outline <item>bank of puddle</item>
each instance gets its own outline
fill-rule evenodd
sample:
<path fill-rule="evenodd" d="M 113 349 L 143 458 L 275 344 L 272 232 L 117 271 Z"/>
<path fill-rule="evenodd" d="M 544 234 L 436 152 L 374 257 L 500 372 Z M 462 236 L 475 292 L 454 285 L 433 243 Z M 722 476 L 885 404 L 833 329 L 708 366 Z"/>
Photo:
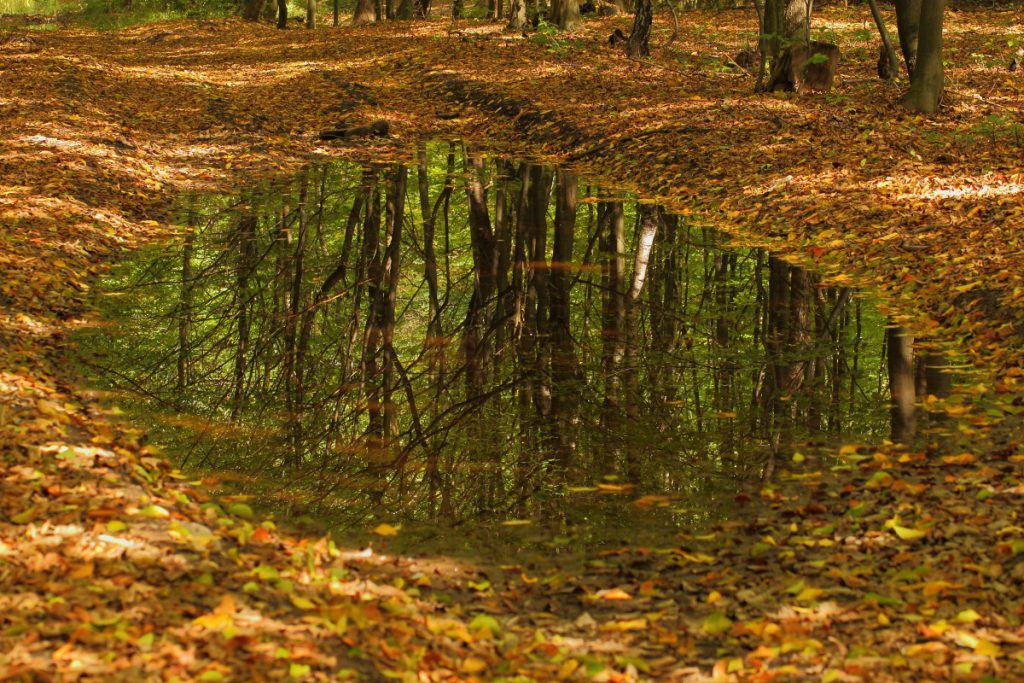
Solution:
<path fill-rule="evenodd" d="M 151 430 L 155 441 L 188 472 L 215 474 L 226 492 L 337 531 L 346 541 L 405 551 L 444 552 L 502 560 L 582 556 L 626 545 L 664 546 L 756 504 L 761 490 L 830 466 L 838 444 L 914 439 L 915 433 L 942 428 L 940 415 L 923 407 L 948 394 L 954 375 L 948 353 L 917 349 L 870 299 L 756 248 L 731 245 L 728 237 L 632 196 L 590 184 L 567 170 L 468 153 L 461 143 L 426 144 L 413 166 L 316 160 L 295 176 L 228 193 L 183 198 L 178 239 L 140 251 L 103 281 L 99 301 L 105 324 L 79 338 L 82 362 L 95 384 L 115 392 L 124 408 Z"/>

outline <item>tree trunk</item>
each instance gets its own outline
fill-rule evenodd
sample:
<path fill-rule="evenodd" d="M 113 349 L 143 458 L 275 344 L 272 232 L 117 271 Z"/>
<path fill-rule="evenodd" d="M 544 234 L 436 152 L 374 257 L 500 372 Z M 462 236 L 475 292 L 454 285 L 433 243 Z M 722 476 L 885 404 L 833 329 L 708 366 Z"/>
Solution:
<path fill-rule="evenodd" d="M 913 78 L 918 52 L 918 39 L 920 27 L 922 0 L 896 0 L 895 4 L 898 36 L 902 54 L 903 54 L 909 78 Z"/>
<path fill-rule="evenodd" d="M 917 58 L 911 77 L 910 89 L 903 99 L 903 105 L 911 112 L 931 113 L 937 110 L 941 99 L 944 86 L 944 74 L 942 60 L 942 35 L 945 0 L 922 0 L 920 20 L 920 40 Z"/>
<path fill-rule="evenodd" d="M 397 293 L 399 284 L 401 247 L 408 169 L 403 165 L 397 165 L 392 171 L 389 192 L 386 204 L 386 225 L 387 245 L 385 255 L 383 278 L 387 286 L 383 308 L 382 327 L 383 375 L 382 380 L 384 400 L 383 404 L 384 416 L 384 436 L 389 441 L 397 435 L 397 414 L 393 399 L 396 354 L 394 348 L 394 336 L 396 321 Z"/>
<path fill-rule="evenodd" d="M 413 18 L 414 6 L 413 0 L 401 0 L 395 14 L 395 18 L 401 20 L 410 20 Z"/>
<path fill-rule="evenodd" d="M 306 0 L 306 27 L 309 29 L 316 29 L 316 0 Z"/>
<path fill-rule="evenodd" d="M 376 21 L 376 5 L 374 0 L 357 0 L 356 8 L 353 16 L 352 25 L 356 26 L 375 23 Z"/>
<path fill-rule="evenodd" d="M 878 6 L 877 0 L 868 0 L 872 15 L 882 41 L 886 57 L 890 65 L 888 72 L 887 80 L 892 80 L 898 72 L 897 63 L 894 48 L 891 41 L 890 36 Z"/>
<path fill-rule="evenodd" d="M 637 0 L 632 31 L 625 45 L 625 50 L 628 56 L 635 59 L 650 56 L 649 41 L 653 18 L 653 11 L 652 0 Z"/>
<path fill-rule="evenodd" d="M 509 12 L 509 20 L 506 28 L 511 31 L 520 31 L 526 29 L 528 21 L 526 0 L 511 0 Z"/>
<path fill-rule="evenodd" d="M 183 406 L 185 390 L 190 383 L 191 355 L 189 340 L 191 326 L 193 302 L 192 291 L 193 286 L 192 265 L 192 255 L 195 238 L 195 221 L 194 198 L 188 213 L 188 229 L 183 242 L 181 270 L 181 287 L 179 293 L 177 378 L 176 385 L 176 398 L 179 408 Z"/>
<path fill-rule="evenodd" d="M 251 213 L 246 213 L 241 219 L 237 234 L 238 244 L 238 255 L 236 265 L 235 297 L 237 305 L 236 317 L 237 329 L 233 379 L 233 394 L 230 420 L 235 421 L 239 416 L 245 395 L 245 382 L 247 370 L 247 359 L 250 328 L 249 311 L 249 278 L 255 266 L 257 256 L 256 239 L 257 217 Z"/>
<path fill-rule="evenodd" d="M 287 0 L 278 0 L 278 5 L 277 28 L 284 29 L 287 27 Z"/>
<path fill-rule="evenodd" d="M 258 21 L 262 15 L 266 0 L 246 0 L 243 6 L 242 18 L 248 21 Z"/>
<path fill-rule="evenodd" d="M 898 327 L 888 328 L 886 337 L 887 343 L 888 370 L 891 401 L 891 419 L 892 441 L 900 443 L 905 443 L 912 439 L 916 431 L 915 399 L 915 376 L 913 352 L 913 338 Z"/>
<path fill-rule="evenodd" d="M 554 23 L 561 29 L 565 31 L 572 31 L 577 29 L 581 25 L 582 21 L 580 13 L 578 0 L 552 0 L 551 9 L 551 15 Z"/>

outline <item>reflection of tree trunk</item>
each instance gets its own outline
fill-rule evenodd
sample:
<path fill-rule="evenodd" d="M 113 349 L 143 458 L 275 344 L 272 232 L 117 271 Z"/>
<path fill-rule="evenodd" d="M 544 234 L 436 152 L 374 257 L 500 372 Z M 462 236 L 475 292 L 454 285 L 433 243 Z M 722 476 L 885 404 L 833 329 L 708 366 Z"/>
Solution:
<path fill-rule="evenodd" d="M 462 343 L 462 349 L 467 369 L 467 380 L 473 396 L 483 391 L 483 379 L 481 366 L 484 313 L 494 293 L 496 267 L 494 241 L 487 202 L 486 192 L 482 180 L 484 169 L 483 158 L 477 153 L 467 150 L 465 158 L 466 168 L 466 190 L 469 206 L 469 225 L 474 267 L 474 289 L 470 300 Z"/>
<path fill-rule="evenodd" d="M 916 430 L 915 399 L 915 377 L 913 347 L 913 337 L 907 334 L 902 328 L 892 327 L 886 330 L 889 384 L 891 399 L 891 418 L 892 438 L 894 442 L 906 443 L 914 437 Z"/>
<path fill-rule="evenodd" d="M 233 395 L 231 413 L 231 421 L 237 420 L 245 397 L 245 380 L 247 369 L 247 357 L 250 331 L 249 308 L 249 279 L 256 264 L 256 239 L 257 217 L 247 206 L 241 217 L 237 233 L 238 251 L 236 266 L 235 298 L 237 303 L 236 319 L 237 329 L 233 379 Z"/>
<path fill-rule="evenodd" d="M 368 309 L 363 337 L 362 375 L 369 419 L 366 435 L 371 459 L 379 458 L 379 450 L 383 446 L 384 429 L 379 380 L 379 355 L 384 313 L 383 309 L 384 297 L 382 292 L 383 266 L 380 245 L 380 190 L 375 181 L 371 188 L 364 218 L 363 242 L 362 246 Z"/>
<path fill-rule="evenodd" d="M 192 298 L 193 279 L 192 272 L 192 253 L 194 248 L 196 215 L 194 205 L 194 198 L 190 198 L 190 206 L 187 219 L 187 231 L 184 237 L 182 249 L 181 274 L 181 286 L 179 291 L 178 346 L 176 389 L 176 402 L 180 410 L 185 404 L 185 391 L 190 382 L 190 358 L 189 337 L 191 325 L 193 303 Z"/>
<path fill-rule="evenodd" d="M 552 412 L 559 459 L 564 472 L 570 463 L 573 445 L 571 407 L 579 402 L 570 395 L 574 390 L 569 384 L 576 374 L 576 363 L 571 332 L 571 271 L 577 208 L 577 177 L 570 171 L 558 170 L 557 175 L 556 206 L 550 280 L 550 313 L 549 317 L 552 346 Z"/>
<path fill-rule="evenodd" d="M 408 171 L 405 166 L 399 165 L 391 170 L 386 206 L 386 230 L 387 244 L 384 263 L 383 280 L 387 287 L 383 304 L 382 331 L 384 415 L 384 438 L 389 441 L 397 435 L 397 413 L 393 398 L 393 392 L 395 388 L 395 365 L 394 334 L 396 322 L 397 292 L 399 283 L 402 234 Z"/>
<path fill-rule="evenodd" d="M 302 283 L 308 223 L 308 214 L 306 205 L 308 190 L 308 171 L 302 175 L 298 205 L 298 228 L 296 242 L 290 265 L 292 278 L 289 299 L 289 309 L 286 314 L 285 335 L 285 373 L 286 389 L 285 394 L 288 431 L 293 466 L 299 466 L 302 462 L 302 432 L 303 392 L 301 376 L 302 372 L 298 367 L 298 320 L 303 298 Z"/>
<path fill-rule="evenodd" d="M 626 399 L 626 414 L 634 421 L 639 418 L 640 402 L 638 382 L 638 356 L 639 334 L 637 317 L 639 300 L 646 281 L 653 247 L 657 235 L 660 209 L 656 205 L 646 204 L 638 204 L 639 224 L 637 230 L 636 245 L 631 282 L 626 296 L 625 341 L 623 368 L 624 384 Z M 630 481 L 637 482 L 639 477 L 639 465 L 635 449 L 628 449 L 626 453 L 626 474 Z"/>
<path fill-rule="evenodd" d="M 618 376 L 622 355 L 626 305 L 625 278 L 625 222 L 622 202 L 601 202 L 598 211 L 598 224 L 601 235 L 599 243 L 602 275 L 602 363 L 605 377 L 605 419 L 616 413 L 619 402 L 619 383 Z"/>
<path fill-rule="evenodd" d="M 795 266 L 790 268 L 791 275 L 789 296 L 790 300 L 790 313 L 789 317 L 787 350 L 796 357 L 789 364 L 786 391 L 791 395 L 797 394 L 804 385 L 808 378 L 810 363 L 805 356 L 811 342 L 811 306 L 813 291 L 810 274 L 804 269 Z"/>

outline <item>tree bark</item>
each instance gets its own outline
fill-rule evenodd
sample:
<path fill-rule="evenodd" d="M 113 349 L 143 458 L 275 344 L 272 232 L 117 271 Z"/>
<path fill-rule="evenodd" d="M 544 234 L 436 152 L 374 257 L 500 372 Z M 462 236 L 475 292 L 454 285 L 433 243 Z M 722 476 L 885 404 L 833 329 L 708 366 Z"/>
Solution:
<path fill-rule="evenodd" d="M 266 0 L 246 0 L 243 6 L 242 18 L 248 21 L 258 21 L 262 15 Z"/>
<path fill-rule="evenodd" d="M 526 0 L 511 0 L 509 12 L 509 19 L 506 28 L 511 31 L 520 31 L 525 29 L 528 21 Z"/>
<path fill-rule="evenodd" d="M 891 433 L 893 442 L 905 443 L 913 437 L 916 431 L 916 417 L 915 410 L 916 388 L 913 347 L 913 338 L 899 327 L 888 328 L 886 335 L 888 374 L 891 402 Z"/>
<path fill-rule="evenodd" d="M 889 74 L 887 80 L 893 80 L 898 70 L 896 57 L 893 45 L 888 31 L 878 6 L 877 0 L 868 0 L 872 15 L 881 38 L 886 55 L 890 65 Z"/>
<path fill-rule="evenodd" d="M 357 0 L 356 8 L 353 16 L 352 25 L 356 26 L 375 23 L 376 21 L 376 4 L 374 0 Z"/>
<path fill-rule="evenodd" d="M 899 41 L 909 77 L 913 78 L 917 57 L 921 15 L 922 0 L 896 0 L 895 4 L 898 36 Z"/>
<path fill-rule="evenodd" d="M 903 99 L 903 104 L 909 111 L 923 113 L 932 113 L 938 109 L 944 86 L 944 73 L 942 61 L 942 35 L 945 0 L 922 0 L 920 20 L 920 35 L 917 60 L 912 73 L 910 89 Z"/>
<path fill-rule="evenodd" d="M 576 29 L 581 25 L 582 21 L 580 13 L 578 0 L 552 0 L 551 9 L 551 14 L 553 21 L 559 28 L 565 31 L 572 31 Z"/>
<path fill-rule="evenodd" d="M 278 5 L 277 28 L 280 29 L 285 29 L 287 26 L 287 0 L 278 0 Z"/>
<path fill-rule="evenodd" d="M 649 41 L 653 18 L 653 9 L 652 0 L 637 0 L 635 11 L 633 28 L 628 39 L 625 44 L 625 51 L 628 56 L 635 59 L 650 56 Z"/>
<path fill-rule="evenodd" d="M 306 0 L 306 27 L 309 29 L 316 29 L 316 0 Z"/>

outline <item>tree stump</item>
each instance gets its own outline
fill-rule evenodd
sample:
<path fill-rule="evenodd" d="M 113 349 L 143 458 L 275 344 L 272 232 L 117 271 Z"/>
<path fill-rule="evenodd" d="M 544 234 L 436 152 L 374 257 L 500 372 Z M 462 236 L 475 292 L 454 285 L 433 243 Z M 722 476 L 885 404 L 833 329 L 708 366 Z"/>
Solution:
<path fill-rule="evenodd" d="M 827 92 L 831 90 L 838 65 L 840 54 L 839 48 L 832 44 L 812 40 L 809 44 L 798 44 L 785 49 L 773 65 L 772 74 L 767 87 L 768 91 L 787 91 L 806 92 L 810 91 Z"/>

